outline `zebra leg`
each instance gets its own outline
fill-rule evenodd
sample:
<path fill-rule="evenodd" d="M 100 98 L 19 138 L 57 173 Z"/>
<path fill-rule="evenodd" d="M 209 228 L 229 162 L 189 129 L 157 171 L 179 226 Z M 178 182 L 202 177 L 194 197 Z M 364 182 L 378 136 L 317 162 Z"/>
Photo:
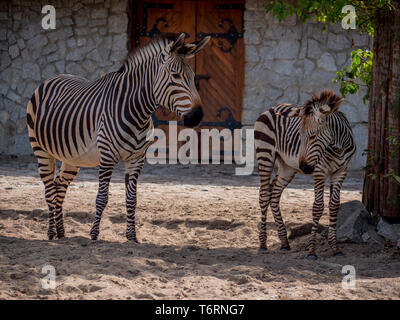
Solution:
<path fill-rule="evenodd" d="M 319 221 L 323 213 L 324 207 L 324 188 L 326 177 L 327 176 L 315 173 L 314 176 L 314 200 L 312 212 L 313 220 L 313 224 L 311 232 L 311 236 L 309 241 L 308 250 L 308 254 L 307 258 L 311 260 L 316 260 L 317 256 L 315 251 L 316 241 L 316 236 L 318 228 Z"/>
<path fill-rule="evenodd" d="M 127 220 L 127 224 L 126 235 L 127 239 L 139 243 L 136 236 L 135 221 L 135 213 L 137 197 L 136 195 L 137 185 L 137 180 L 140 173 L 144 165 L 145 157 L 143 157 L 130 163 L 126 163 L 125 185 L 126 189 L 126 198 Z"/>
<path fill-rule="evenodd" d="M 92 240 L 97 240 L 99 233 L 99 228 L 102 214 L 108 202 L 109 183 L 110 183 L 112 172 L 114 165 L 108 165 L 100 164 L 99 173 L 99 184 L 98 191 L 96 199 L 96 211 L 95 220 L 91 229 L 90 234 Z"/>
<path fill-rule="evenodd" d="M 54 182 L 55 173 L 56 169 L 56 163 L 54 158 L 41 148 L 36 138 L 34 129 L 33 110 L 32 102 L 30 101 L 27 106 L 28 132 L 30 144 L 33 150 L 33 152 L 38 162 L 38 171 L 45 188 L 45 199 L 48 206 L 49 212 L 49 218 L 48 239 L 50 240 L 54 239 L 54 217 L 55 199 L 57 192 Z"/>
<path fill-rule="evenodd" d="M 56 164 L 55 159 L 42 150 L 41 151 L 35 150 L 35 155 L 38 160 L 38 167 L 40 176 L 45 187 L 45 199 L 48 206 L 49 212 L 49 226 L 47 234 L 49 240 L 53 240 L 55 235 L 54 228 L 55 225 L 54 220 L 55 203 L 57 192 L 54 180 L 56 168 Z"/>
<path fill-rule="evenodd" d="M 55 184 L 57 189 L 57 194 L 55 204 L 55 220 L 56 224 L 57 238 L 63 238 L 65 235 L 63 220 L 63 216 L 62 207 L 65 197 L 67 189 L 72 181 L 75 177 L 79 170 L 79 168 L 71 165 L 69 165 L 63 162 L 55 180 Z"/>
<path fill-rule="evenodd" d="M 271 193 L 271 189 L 272 184 L 270 182 L 271 175 L 274 167 L 275 159 L 275 154 L 272 150 L 272 155 L 266 152 L 261 153 L 258 149 L 257 154 L 258 169 L 260 180 L 259 199 L 259 203 L 261 211 L 261 221 L 259 235 L 260 249 L 264 250 L 268 248 L 266 244 L 267 239 L 266 226 L 267 212 L 270 202 Z"/>
<path fill-rule="evenodd" d="M 336 226 L 337 220 L 337 215 L 340 205 L 340 193 L 343 182 L 346 176 L 346 171 L 342 171 L 333 175 L 331 178 L 330 194 L 329 209 L 330 221 L 328 233 L 328 242 L 333 252 L 333 255 L 343 255 L 341 251 L 337 246 Z"/>
<path fill-rule="evenodd" d="M 281 249 L 290 250 L 290 246 L 287 237 L 287 233 L 285 225 L 282 218 L 279 206 L 281 195 L 283 191 L 286 187 L 292 180 L 296 173 L 295 170 L 281 162 L 279 162 L 279 167 L 277 175 L 275 178 L 275 182 L 272 189 L 271 196 L 271 209 L 275 222 L 278 227 L 278 235 L 280 239 L 281 243 Z"/>

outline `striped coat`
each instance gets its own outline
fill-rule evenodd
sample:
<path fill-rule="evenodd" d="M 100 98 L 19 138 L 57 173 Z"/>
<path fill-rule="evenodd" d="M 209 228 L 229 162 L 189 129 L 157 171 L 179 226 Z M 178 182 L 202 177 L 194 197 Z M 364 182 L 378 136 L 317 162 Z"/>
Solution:
<path fill-rule="evenodd" d="M 315 197 L 313 208 L 313 225 L 309 248 L 309 256 L 315 259 L 315 242 L 318 223 L 324 209 L 323 194 L 325 181 L 329 177 L 331 182 L 330 205 L 330 223 L 328 241 L 334 253 L 339 254 L 336 242 L 336 224 L 337 214 L 340 203 L 340 192 L 342 183 L 346 175 L 348 164 L 356 149 L 351 128 L 344 114 L 338 111 L 342 99 L 329 90 L 323 90 L 320 95 L 313 94 L 312 99 L 301 106 L 286 104 L 277 105 L 260 115 L 255 124 L 254 129 L 256 153 L 261 184 L 259 198 L 261 210 L 260 247 L 266 250 L 266 213 L 270 205 L 274 219 L 278 226 L 278 232 L 282 249 L 291 249 L 288 242 L 286 228 L 281 216 L 279 205 L 280 198 L 283 191 L 297 173 L 313 174 L 314 178 Z M 275 163 L 278 163 L 278 171 L 271 182 L 271 178 Z"/>

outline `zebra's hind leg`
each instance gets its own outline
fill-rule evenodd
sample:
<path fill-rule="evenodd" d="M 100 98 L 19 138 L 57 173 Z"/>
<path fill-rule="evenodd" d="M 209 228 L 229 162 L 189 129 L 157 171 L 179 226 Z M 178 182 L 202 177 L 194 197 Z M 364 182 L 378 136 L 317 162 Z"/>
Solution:
<path fill-rule="evenodd" d="M 346 171 L 343 171 L 333 174 L 331 178 L 330 192 L 329 211 L 330 221 L 328 233 L 328 242 L 333 252 L 333 255 L 344 255 L 341 251 L 337 246 L 337 238 L 336 231 L 337 215 L 340 205 L 340 193 L 343 182 L 346 176 Z"/>
<path fill-rule="evenodd" d="M 96 199 L 96 211 L 95 220 L 91 229 L 90 234 L 92 240 L 97 240 L 99 233 L 99 228 L 102 214 L 108 202 L 109 184 L 111 179 L 112 171 L 114 167 L 114 164 L 110 165 L 100 164 L 99 173 L 99 182 L 98 191 Z"/>
<path fill-rule="evenodd" d="M 324 208 L 324 188 L 326 177 L 323 173 L 314 173 L 314 200 L 312 212 L 313 220 L 313 224 L 311 232 L 311 236 L 309 241 L 308 250 L 308 254 L 307 258 L 311 260 L 316 260 L 317 256 L 315 251 L 316 241 L 316 236 L 318 228 L 319 221 L 322 215 Z"/>
<path fill-rule="evenodd" d="M 274 151 L 262 152 L 258 147 L 257 152 L 257 156 L 258 168 L 260 180 L 259 199 L 259 203 L 261 211 L 261 220 L 259 233 L 260 249 L 265 251 L 267 248 L 267 235 L 266 228 L 267 212 L 270 202 L 271 193 L 272 185 L 270 182 L 271 175 L 274 167 L 275 159 L 275 155 Z"/>
<path fill-rule="evenodd" d="M 38 162 L 38 169 L 40 176 L 45 188 L 45 199 L 48 206 L 49 212 L 49 225 L 47 234 L 49 240 L 53 240 L 55 235 L 54 228 L 55 224 L 54 221 L 55 203 L 57 192 L 54 180 L 56 168 L 56 163 L 54 158 L 49 155 L 49 154 L 38 147 L 34 147 L 34 153 L 37 158 Z"/>
<path fill-rule="evenodd" d="M 67 189 L 72 181 L 78 173 L 79 169 L 78 167 L 67 164 L 63 162 L 55 180 L 56 190 L 57 188 L 57 194 L 55 204 L 55 218 L 56 226 L 57 238 L 63 238 L 65 235 L 63 220 L 63 216 L 62 207 L 65 197 Z"/>
<path fill-rule="evenodd" d="M 279 206 L 281 195 L 283 191 L 286 187 L 292 180 L 296 173 L 296 171 L 282 162 L 283 161 L 279 161 L 279 167 L 277 175 L 275 178 L 275 182 L 272 189 L 271 196 L 271 209 L 275 222 L 278 227 L 278 235 L 280 239 L 281 243 L 281 249 L 290 250 L 290 246 L 287 237 L 287 233 L 285 225 L 282 218 Z"/>
<path fill-rule="evenodd" d="M 144 164 L 145 159 L 144 157 L 125 164 L 126 166 L 125 182 L 126 192 L 126 199 L 127 219 L 127 223 L 126 236 L 128 240 L 138 243 L 136 235 L 135 222 L 135 213 L 137 197 L 136 195 L 137 185 L 137 180 L 140 173 L 142 169 Z"/>

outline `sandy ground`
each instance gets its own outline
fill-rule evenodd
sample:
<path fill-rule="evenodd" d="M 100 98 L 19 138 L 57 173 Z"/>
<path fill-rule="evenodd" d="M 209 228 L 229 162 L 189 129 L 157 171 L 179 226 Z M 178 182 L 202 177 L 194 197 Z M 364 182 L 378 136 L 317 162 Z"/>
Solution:
<path fill-rule="evenodd" d="M 138 185 L 137 226 L 140 245 L 125 241 L 124 174 L 121 165 L 114 171 L 108 207 L 104 213 L 98 241 L 90 241 L 89 232 L 93 220 L 97 187 L 97 169 L 83 169 L 70 187 L 64 206 L 67 239 L 46 241 L 47 214 L 43 187 L 34 163 L 25 162 L 20 159 L 1 159 L 0 164 L 0 299 L 314 299 L 400 299 L 400 258 L 393 248 L 382 248 L 364 244 L 340 244 L 346 256 L 332 257 L 327 241 L 319 235 L 317 252 L 320 258 L 316 261 L 305 260 L 308 235 L 291 240 L 292 251 L 282 253 L 272 215 L 268 216 L 268 253 L 258 252 L 258 179 L 256 175 L 241 177 L 233 176 L 233 166 L 153 166 L 146 164 Z M 313 193 L 310 177 L 300 176 L 284 192 L 281 203 L 282 214 L 289 228 L 310 222 Z M 342 202 L 361 199 L 362 173 L 352 173 L 345 182 L 342 194 Z M 57 289 L 42 289 L 41 282 L 43 265 L 55 266 Z M 356 271 L 356 288 L 347 290 L 342 287 L 343 265 L 353 265 Z M 328 219 L 326 210 L 320 222 L 327 226 Z"/>

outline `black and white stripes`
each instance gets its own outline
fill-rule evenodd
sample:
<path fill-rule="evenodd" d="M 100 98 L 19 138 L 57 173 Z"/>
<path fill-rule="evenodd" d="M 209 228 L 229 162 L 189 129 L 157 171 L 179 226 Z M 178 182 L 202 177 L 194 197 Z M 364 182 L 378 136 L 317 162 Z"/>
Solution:
<path fill-rule="evenodd" d="M 98 80 L 92 81 L 70 75 L 60 75 L 44 82 L 35 91 L 27 106 L 27 120 L 29 139 L 35 155 L 38 159 L 40 176 L 45 186 L 45 195 L 49 210 L 49 239 L 64 237 L 62 206 L 68 186 L 82 167 L 99 166 L 99 186 L 96 201 L 96 213 L 94 223 L 90 233 L 93 240 L 98 238 L 102 212 L 107 204 L 109 184 L 114 166 L 120 161 L 125 162 L 126 174 L 127 239 L 137 241 L 135 228 L 136 186 L 138 176 L 144 164 L 146 150 L 150 142 L 146 139 L 153 126 L 151 115 L 160 106 L 168 108 L 179 116 L 183 116 L 185 124 L 192 127 L 198 125 L 202 118 L 201 101 L 194 84 L 194 73 L 185 59 L 191 57 L 204 47 L 210 38 L 205 38 L 198 43 L 184 44 L 185 35 L 181 34 L 177 39 L 160 38 L 152 41 L 129 56 L 119 71 L 110 73 Z M 55 158 L 63 162 L 61 168 L 56 176 Z"/>
<path fill-rule="evenodd" d="M 342 99 L 329 90 L 323 90 L 319 96 L 314 94 L 311 99 L 301 106 L 296 106 L 288 104 L 280 104 L 261 114 L 255 123 L 254 130 L 256 153 L 261 184 L 260 188 L 259 199 L 261 209 L 260 248 L 266 250 L 266 216 L 268 207 L 270 206 L 274 219 L 278 226 L 278 235 L 281 241 L 281 249 L 290 249 L 285 226 L 280 213 L 279 203 L 282 192 L 291 181 L 297 172 L 308 174 L 313 174 L 314 180 L 315 198 L 313 208 L 313 226 L 309 246 L 309 258 L 316 258 L 315 250 L 316 234 L 319 220 L 324 210 L 323 194 L 325 181 L 329 176 L 331 181 L 329 209 L 330 215 L 330 223 L 328 237 L 328 241 L 334 253 L 339 254 L 336 237 L 336 222 L 340 201 L 340 190 L 345 177 L 348 163 L 355 152 L 352 130 L 344 114 L 337 111 Z M 276 161 L 278 165 L 278 171 L 271 183 L 270 179 Z"/>

